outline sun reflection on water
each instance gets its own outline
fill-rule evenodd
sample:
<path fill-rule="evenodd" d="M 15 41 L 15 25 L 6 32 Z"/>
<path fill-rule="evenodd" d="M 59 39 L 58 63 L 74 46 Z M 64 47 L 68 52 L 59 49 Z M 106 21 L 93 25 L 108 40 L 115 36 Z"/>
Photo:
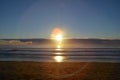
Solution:
<path fill-rule="evenodd" d="M 54 58 L 56 62 L 63 62 L 64 57 L 62 56 L 55 56 Z"/>
<path fill-rule="evenodd" d="M 60 50 L 61 52 L 61 45 L 59 45 L 61 44 L 57 45 L 56 51 L 58 51 L 54 54 L 58 55 L 54 57 L 55 61 L 58 62 L 63 62 L 64 57 L 59 55 L 64 54 L 59 52 Z"/>
<path fill-rule="evenodd" d="M 61 49 L 61 45 L 57 45 L 58 50 L 60 47 Z"/>
<path fill-rule="evenodd" d="M 59 51 L 63 50 L 61 49 L 61 45 L 60 44 L 58 45 L 57 46 L 56 50 Z"/>
<path fill-rule="evenodd" d="M 54 53 L 57 55 L 55 57 L 54 55 L 54 60 L 57 62 L 63 62 L 64 57 L 60 55 L 63 54 L 59 52 L 63 49 L 61 49 L 62 47 L 63 37 L 63 33 L 59 28 L 55 28 L 53 31 L 51 36 L 53 40 L 54 39 L 56 41 L 57 45 L 56 44 L 56 49 L 54 49 L 58 52 Z"/>
<path fill-rule="evenodd" d="M 63 62 L 64 58 L 63 56 L 59 56 L 64 53 L 59 52 L 59 51 L 63 50 L 61 49 L 62 45 L 61 41 L 60 40 L 56 47 L 56 51 L 57 51 L 55 54 L 58 56 L 54 56 L 54 60 L 57 62 Z"/>
<path fill-rule="evenodd" d="M 63 54 L 64 53 L 56 52 L 58 53 L 54 53 L 58 55 Z"/>

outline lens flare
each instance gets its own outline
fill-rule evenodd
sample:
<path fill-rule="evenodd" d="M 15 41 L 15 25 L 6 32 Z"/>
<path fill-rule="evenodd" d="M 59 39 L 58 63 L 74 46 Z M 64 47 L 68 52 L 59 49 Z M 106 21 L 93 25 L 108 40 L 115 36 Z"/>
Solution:
<path fill-rule="evenodd" d="M 58 28 L 54 28 L 52 32 L 52 35 L 55 36 L 60 33 L 61 33 L 61 30 Z"/>

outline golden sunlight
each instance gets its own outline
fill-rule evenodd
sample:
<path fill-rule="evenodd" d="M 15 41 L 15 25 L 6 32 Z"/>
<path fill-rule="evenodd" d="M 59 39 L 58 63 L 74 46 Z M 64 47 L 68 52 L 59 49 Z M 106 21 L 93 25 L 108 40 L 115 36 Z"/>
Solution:
<path fill-rule="evenodd" d="M 58 44 L 56 50 L 59 51 L 61 50 L 61 44 Z"/>
<path fill-rule="evenodd" d="M 59 45 L 57 45 L 57 48 L 61 48 L 61 46 Z"/>
<path fill-rule="evenodd" d="M 64 57 L 59 55 L 63 53 L 58 52 L 61 51 L 62 43 L 63 38 L 63 34 L 61 30 L 58 28 L 54 28 L 52 32 L 51 38 L 57 41 L 56 49 L 57 53 L 54 53 L 58 55 L 54 57 L 55 61 L 58 62 L 62 62 L 64 58 L 62 58 Z"/>
<path fill-rule="evenodd" d="M 56 56 L 54 57 L 55 61 L 60 62 L 62 62 L 64 58 L 61 56 Z"/>
<path fill-rule="evenodd" d="M 63 53 L 57 52 L 58 53 L 54 53 L 60 55 L 60 54 L 64 54 Z"/>
<path fill-rule="evenodd" d="M 63 36 L 62 31 L 58 28 L 54 28 L 56 29 L 53 29 L 51 37 L 57 41 L 60 42 L 63 40 Z"/>
<path fill-rule="evenodd" d="M 55 38 L 58 42 L 62 41 L 63 37 L 62 38 L 62 34 L 57 34 L 55 37 Z"/>

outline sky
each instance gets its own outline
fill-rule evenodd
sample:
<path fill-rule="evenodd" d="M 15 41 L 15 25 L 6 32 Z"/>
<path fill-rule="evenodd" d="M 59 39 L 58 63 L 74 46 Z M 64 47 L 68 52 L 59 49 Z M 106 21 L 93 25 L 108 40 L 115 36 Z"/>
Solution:
<path fill-rule="evenodd" d="M 15 38 L 49 38 L 51 34 L 53 29 L 57 27 L 58 28 L 62 30 L 65 38 L 105 38 L 120 39 L 120 0 L 0 0 L 0 39 Z"/>

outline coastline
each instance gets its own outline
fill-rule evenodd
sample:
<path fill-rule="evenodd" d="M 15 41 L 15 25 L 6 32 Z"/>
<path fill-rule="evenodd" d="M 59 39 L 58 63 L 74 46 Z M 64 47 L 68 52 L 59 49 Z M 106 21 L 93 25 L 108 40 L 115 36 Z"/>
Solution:
<path fill-rule="evenodd" d="M 55 62 L 40 62 L 24 61 L 0 61 L 0 79 L 3 80 L 120 80 L 120 63 L 116 63 L 92 62 L 63 62 L 59 63 Z M 85 66 L 85 68 L 82 67 Z M 80 70 L 81 69 L 83 70 Z"/>

